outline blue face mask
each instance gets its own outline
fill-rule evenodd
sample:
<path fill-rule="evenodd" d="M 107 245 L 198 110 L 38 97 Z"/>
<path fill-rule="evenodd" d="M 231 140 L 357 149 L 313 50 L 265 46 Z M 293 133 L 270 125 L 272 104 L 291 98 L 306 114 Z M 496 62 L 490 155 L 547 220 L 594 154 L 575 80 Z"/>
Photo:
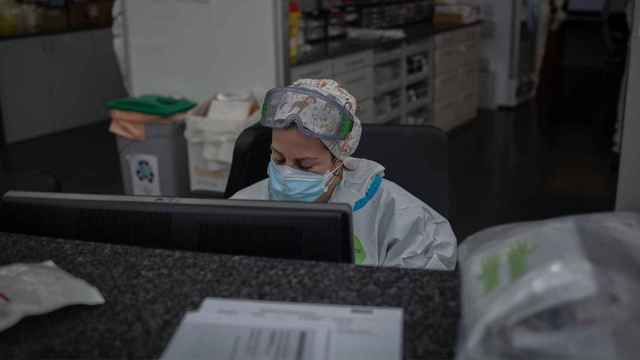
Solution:
<path fill-rule="evenodd" d="M 268 166 L 270 199 L 278 201 L 289 201 L 312 202 L 316 200 L 328 190 L 328 185 L 332 178 L 334 173 L 339 167 L 323 175 L 296 169 L 286 166 L 278 165 L 271 161 Z"/>

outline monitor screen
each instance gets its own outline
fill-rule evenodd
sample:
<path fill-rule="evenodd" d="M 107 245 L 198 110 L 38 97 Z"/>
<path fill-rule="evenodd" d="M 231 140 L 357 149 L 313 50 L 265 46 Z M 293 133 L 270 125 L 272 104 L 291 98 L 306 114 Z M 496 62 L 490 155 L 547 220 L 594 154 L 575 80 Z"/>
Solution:
<path fill-rule="evenodd" d="M 282 202 L 125 196 L 24 192 L 10 191 L 3 197 L 0 212 L 0 231 L 117 244 L 240 255 L 337 262 L 353 262 L 351 208 L 345 204 L 286 203 Z"/>

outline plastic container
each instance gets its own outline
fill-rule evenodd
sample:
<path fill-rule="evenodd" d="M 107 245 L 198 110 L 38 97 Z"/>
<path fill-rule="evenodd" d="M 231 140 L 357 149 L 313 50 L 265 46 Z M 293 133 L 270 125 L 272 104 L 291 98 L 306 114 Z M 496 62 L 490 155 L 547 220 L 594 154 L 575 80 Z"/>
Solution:
<path fill-rule="evenodd" d="M 125 194 L 132 195 L 164 196 L 173 197 L 186 196 L 189 192 L 189 178 L 186 148 L 186 142 L 183 136 L 184 128 L 184 122 L 168 124 L 149 123 L 144 125 L 145 129 L 145 140 L 128 139 L 117 135 L 117 147 L 120 158 L 121 171 Z"/>

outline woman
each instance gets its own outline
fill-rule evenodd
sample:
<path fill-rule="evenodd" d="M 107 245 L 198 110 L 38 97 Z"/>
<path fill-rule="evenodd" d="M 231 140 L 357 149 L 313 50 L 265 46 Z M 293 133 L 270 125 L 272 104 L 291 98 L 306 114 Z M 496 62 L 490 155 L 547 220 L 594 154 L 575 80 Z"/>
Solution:
<path fill-rule="evenodd" d="M 332 80 L 302 79 L 288 87 L 272 89 L 267 94 L 263 105 L 261 123 L 272 128 L 272 159 L 268 167 L 269 178 L 255 184 L 235 194 L 232 198 L 242 199 L 346 203 L 353 207 L 354 227 L 354 246 L 357 264 L 394 266 L 429 269 L 448 270 L 455 268 L 456 258 L 456 238 L 447 220 L 427 205 L 394 183 L 384 179 L 384 167 L 376 162 L 349 157 L 357 149 L 362 129 L 356 114 L 356 99 Z"/>

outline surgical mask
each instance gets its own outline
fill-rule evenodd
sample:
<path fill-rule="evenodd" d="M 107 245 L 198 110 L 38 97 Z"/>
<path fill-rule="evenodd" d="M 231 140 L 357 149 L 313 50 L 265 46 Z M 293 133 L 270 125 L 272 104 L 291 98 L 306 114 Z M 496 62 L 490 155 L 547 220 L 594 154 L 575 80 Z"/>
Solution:
<path fill-rule="evenodd" d="M 339 166 L 323 175 L 311 172 L 304 171 L 292 168 L 288 166 L 278 165 L 271 161 L 268 168 L 269 180 L 269 192 L 271 200 L 284 201 L 289 201 L 312 202 L 316 200 L 327 191 L 330 182 L 334 174 L 342 165 Z"/>

